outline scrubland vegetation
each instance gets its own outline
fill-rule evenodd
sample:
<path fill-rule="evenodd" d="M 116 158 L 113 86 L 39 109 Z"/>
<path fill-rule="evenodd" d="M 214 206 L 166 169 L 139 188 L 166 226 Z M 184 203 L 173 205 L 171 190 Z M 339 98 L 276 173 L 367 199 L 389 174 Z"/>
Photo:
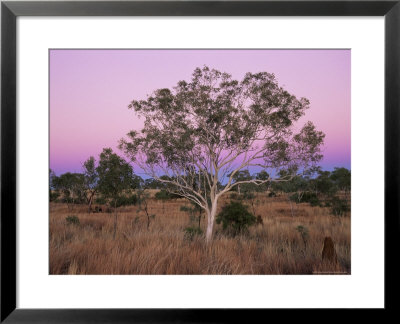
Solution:
<path fill-rule="evenodd" d="M 50 274 L 285 274 L 350 273 L 350 171 L 344 168 L 336 168 L 332 171 L 324 171 L 319 165 L 323 157 L 322 151 L 325 135 L 310 120 L 301 126 L 299 122 L 311 103 L 305 98 L 297 98 L 278 85 L 275 75 L 267 72 L 247 73 L 241 81 L 232 79 L 231 75 L 205 66 L 194 70 L 190 81 L 180 81 L 173 89 L 157 89 L 145 100 L 133 100 L 128 107 L 145 120 L 142 130 L 131 130 L 118 144 L 124 158 L 113 152 L 111 148 L 104 148 L 97 159 L 91 157 L 83 163 L 82 173 L 65 173 L 57 176 L 50 169 Z M 146 175 L 145 180 L 134 172 Z"/>
<path fill-rule="evenodd" d="M 118 224 L 115 239 L 113 213 L 104 211 L 108 208 L 103 205 L 102 212 L 89 214 L 85 205 L 58 203 L 50 202 L 50 274 L 305 274 L 328 273 L 350 273 L 350 215 L 338 217 L 333 215 L 328 207 L 313 207 L 306 203 L 295 204 L 292 209 L 285 195 L 279 193 L 277 197 L 269 197 L 268 193 L 256 193 L 256 213 L 262 217 L 263 224 L 255 224 L 249 227 L 248 231 L 234 235 L 223 230 L 223 225 L 216 225 L 214 238 L 211 244 L 207 245 L 204 240 L 205 221 L 203 213 L 200 220 L 201 232 L 188 233 L 188 228 L 197 228 L 198 220 L 182 209 L 182 205 L 189 209 L 193 206 L 184 199 L 172 199 L 163 201 L 153 198 L 159 190 L 150 190 L 150 198 L 148 204 L 148 212 L 154 216 L 148 228 L 146 212 L 142 209 L 138 212 L 138 206 L 126 206 L 118 208 Z M 323 241 L 326 236 L 333 238 L 339 262 L 322 262 Z M 308 234 L 303 238 L 298 226 L 305 228 Z M 228 196 L 221 204 L 221 208 L 231 200 Z M 74 221 L 68 221 L 68 217 L 73 217 Z"/>

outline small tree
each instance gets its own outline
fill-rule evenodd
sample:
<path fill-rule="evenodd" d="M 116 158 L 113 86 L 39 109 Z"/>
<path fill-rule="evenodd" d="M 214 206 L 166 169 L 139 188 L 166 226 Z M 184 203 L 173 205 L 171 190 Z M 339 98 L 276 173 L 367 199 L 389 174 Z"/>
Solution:
<path fill-rule="evenodd" d="M 50 202 L 55 201 L 59 197 L 59 193 L 56 190 L 55 184 L 57 183 L 57 177 L 53 170 L 50 167 L 49 172 L 49 200 Z"/>
<path fill-rule="evenodd" d="M 139 199 L 137 195 L 135 194 L 129 194 L 127 195 L 119 195 L 117 199 L 116 200 L 115 205 L 118 209 L 118 207 L 127 206 L 137 205 L 139 201 Z"/>
<path fill-rule="evenodd" d="M 311 186 L 312 184 L 317 195 L 318 194 L 322 194 L 326 196 L 331 196 L 335 194 L 337 192 L 338 188 L 332 180 L 331 177 L 331 172 L 329 171 L 324 171 L 319 168 L 318 168 L 317 172 L 318 176 L 314 179 L 310 180 Z"/>
<path fill-rule="evenodd" d="M 294 193 L 289 197 L 292 202 L 293 200 L 296 204 L 303 203 L 308 203 L 313 207 L 318 206 L 322 206 L 321 202 L 315 192 L 307 191 L 303 192 L 298 192 Z"/>
<path fill-rule="evenodd" d="M 244 183 L 241 185 L 233 188 L 233 191 L 237 191 L 238 195 L 231 195 L 231 198 L 238 200 L 245 200 L 250 204 L 253 214 L 256 215 L 256 208 L 260 201 L 257 199 L 256 193 L 266 185 L 267 185 L 267 182 L 262 184 L 258 185 L 252 182 L 246 184 L 246 181 L 254 179 L 263 181 L 262 177 L 265 175 L 261 173 L 261 178 L 256 176 L 260 175 L 258 174 L 254 176 L 250 175 L 249 170 L 245 170 L 239 172 L 233 177 L 234 183 L 239 181 Z"/>
<path fill-rule="evenodd" d="M 247 206 L 239 202 L 234 201 L 227 204 L 229 205 L 224 206 L 222 210 L 217 216 L 216 221 L 219 225 L 222 221 L 223 229 L 227 230 L 234 235 L 247 231 L 249 226 L 256 224 L 256 218 L 253 214 L 249 212 Z"/>
<path fill-rule="evenodd" d="M 241 193 L 251 192 L 255 191 L 255 189 L 256 185 L 254 183 L 250 182 L 253 178 L 250 174 L 249 170 L 241 170 L 232 175 L 232 182 L 233 184 L 239 182 L 243 184 L 239 184 L 232 189 L 233 191 L 237 191 L 240 196 Z M 230 178 L 231 174 L 229 174 Z"/>
<path fill-rule="evenodd" d="M 332 196 L 334 197 L 331 197 L 328 203 L 328 204 L 330 207 L 331 212 L 334 216 L 338 216 L 339 217 L 343 216 L 348 212 L 349 212 L 351 208 L 347 201 L 347 199 L 342 199 L 337 196 Z"/>
<path fill-rule="evenodd" d="M 99 178 L 95 163 L 95 159 L 91 156 L 89 159 L 84 162 L 83 166 L 84 176 L 85 198 L 88 205 L 88 212 L 90 213 L 94 197 L 98 189 L 98 184 Z"/>
<path fill-rule="evenodd" d="M 150 178 L 145 180 L 144 179 L 144 184 L 143 184 L 145 189 L 163 189 L 165 186 L 166 185 L 156 179 Z"/>
<path fill-rule="evenodd" d="M 117 202 L 119 197 L 124 191 L 129 189 L 132 187 L 133 173 L 132 167 L 123 159 L 113 152 L 111 148 L 105 148 L 100 155 L 99 163 L 96 169 L 98 176 L 98 191 L 104 196 L 111 200 L 109 202 L 114 208 L 114 227 L 113 238 L 115 239 L 117 227 Z"/>
<path fill-rule="evenodd" d="M 144 188 L 140 188 L 137 192 L 138 202 L 138 206 L 137 212 L 144 211 L 146 216 L 147 222 L 147 230 L 149 230 L 151 219 L 155 219 L 155 214 L 150 214 L 149 208 L 149 204 L 150 194 Z"/>
<path fill-rule="evenodd" d="M 139 189 L 144 187 L 145 183 L 145 181 L 139 176 L 134 174 L 133 176 L 132 183 L 132 189 Z"/>
<path fill-rule="evenodd" d="M 268 173 L 267 171 L 263 170 L 258 173 L 255 174 L 255 178 L 256 180 L 260 180 L 263 182 L 255 187 L 257 188 L 255 188 L 257 192 L 263 192 L 267 191 L 270 187 L 271 183 L 270 184 L 271 177 Z"/>
<path fill-rule="evenodd" d="M 351 171 L 345 168 L 339 168 L 335 167 L 330 176 L 330 178 L 339 190 L 344 191 L 347 200 L 348 194 L 351 190 Z"/>
<path fill-rule="evenodd" d="M 67 203 L 69 209 L 71 203 L 73 204 L 77 202 L 80 203 L 82 202 L 84 194 L 84 175 L 79 173 L 72 173 L 69 172 L 62 174 L 58 177 L 53 177 L 52 184 L 56 190 L 60 191 L 63 195 L 63 200 Z"/>
<path fill-rule="evenodd" d="M 305 193 L 310 190 L 308 181 L 301 175 L 297 175 L 289 181 L 280 181 L 273 183 L 274 190 L 279 191 L 285 193 L 291 208 L 291 214 L 293 218 L 294 216 L 293 202 L 298 203 L 302 202 Z M 285 169 L 279 173 L 280 178 L 284 180 L 287 177 L 288 173 Z"/>

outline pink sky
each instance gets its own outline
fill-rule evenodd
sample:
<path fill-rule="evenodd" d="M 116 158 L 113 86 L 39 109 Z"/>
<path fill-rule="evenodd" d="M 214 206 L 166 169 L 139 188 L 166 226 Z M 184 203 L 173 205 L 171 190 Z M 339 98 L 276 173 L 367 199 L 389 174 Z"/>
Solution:
<path fill-rule="evenodd" d="M 298 97 L 305 97 L 310 100 L 311 106 L 303 120 L 310 120 L 326 134 L 322 167 L 329 170 L 336 166 L 350 168 L 350 134 L 351 55 L 350 50 L 50 50 L 50 166 L 58 175 L 65 172 L 81 172 L 82 163 L 90 156 L 97 157 L 104 147 L 112 147 L 118 154 L 122 154 L 117 148 L 118 141 L 129 131 L 140 127 L 141 122 L 127 106 L 134 99 L 144 99 L 157 88 L 171 88 L 180 80 L 189 80 L 194 69 L 205 65 L 231 74 L 234 78 L 241 80 L 246 72 L 255 72 L 266 71 L 275 74 L 279 84 Z"/>

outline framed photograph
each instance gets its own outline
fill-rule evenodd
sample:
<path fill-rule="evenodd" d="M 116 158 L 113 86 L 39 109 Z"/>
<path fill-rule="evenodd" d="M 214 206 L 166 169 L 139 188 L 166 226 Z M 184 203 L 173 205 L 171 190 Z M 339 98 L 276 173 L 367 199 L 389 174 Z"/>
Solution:
<path fill-rule="evenodd" d="M 398 253 L 399 217 L 399 113 L 400 1 L 90 1 L 2 1 L 1 14 L 1 321 L 6 323 L 35 322 L 119 322 L 237 322 L 241 316 L 264 316 L 273 309 L 364 309 L 395 310 L 395 300 L 391 297 L 399 286 L 393 260 Z"/>

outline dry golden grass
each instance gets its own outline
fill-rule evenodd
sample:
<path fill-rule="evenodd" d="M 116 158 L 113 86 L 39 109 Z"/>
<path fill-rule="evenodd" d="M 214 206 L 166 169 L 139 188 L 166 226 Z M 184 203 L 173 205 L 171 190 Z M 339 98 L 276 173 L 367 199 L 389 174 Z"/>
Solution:
<path fill-rule="evenodd" d="M 137 207 L 133 206 L 120 208 L 118 212 L 117 238 L 113 239 L 114 214 L 105 213 L 88 214 L 86 206 L 75 205 L 72 210 L 66 204 L 50 203 L 50 274 L 301 274 L 324 273 L 350 273 L 350 216 L 340 218 L 330 215 L 328 208 L 312 207 L 306 204 L 294 205 L 294 217 L 291 216 L 291 207 L 284 196 L 269 198 L 264 193 L 257 197 L 256 215 L 261 215 L 264 224 L 251 227 L 249 233 L 241 236 L 231 237 L 224 234 L 219 225 L 215 225 L 214 239 L 212 245 L 206 246 L 202 236 L 195 237 L 192 241 L 185 239 L 184 230 L 189 224 L 189 216 L 180 210 L 180 206 L 188 203 L 181 199 L 164 202 L 151 200 L 149 212 L 157 216 L 152 220 L 148 231 L 144 212 L 137 213 Z M 338 264 L 323 264 L 321 260 L 324 238 L 329 235 L 334 241 L 338 259 Z M 306 247 L 300 234 L 295 228 L 300 225 L 307 227 L 309 234 Z M 67 224 L 65 218 L 70 215 L 76 215 L 81 220 L 79 225 Z M 228 201 L 227 197 L 220 203 L 220 207 Z M 203 218 L 201 222 L 203 230 L 206 224 Z"/>

